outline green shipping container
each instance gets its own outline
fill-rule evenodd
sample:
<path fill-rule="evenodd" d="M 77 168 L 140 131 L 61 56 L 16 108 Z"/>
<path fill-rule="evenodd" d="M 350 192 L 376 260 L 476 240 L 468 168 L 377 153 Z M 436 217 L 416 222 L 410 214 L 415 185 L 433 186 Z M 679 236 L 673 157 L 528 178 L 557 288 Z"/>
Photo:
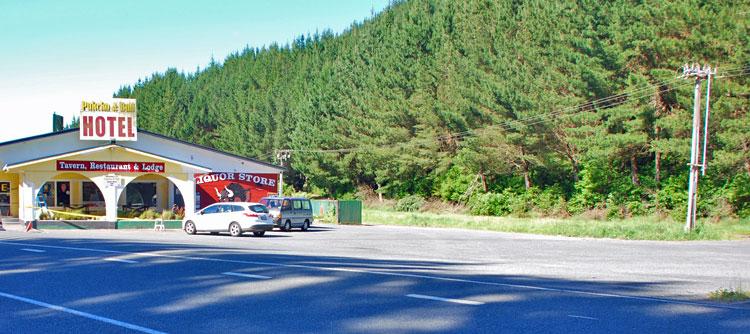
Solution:
<path fill-rule="evenodd" d="M 362 202 L 358 200 L 339 200 L 337 205 L 338 221 L 339 224 L 362 224 Z"/>

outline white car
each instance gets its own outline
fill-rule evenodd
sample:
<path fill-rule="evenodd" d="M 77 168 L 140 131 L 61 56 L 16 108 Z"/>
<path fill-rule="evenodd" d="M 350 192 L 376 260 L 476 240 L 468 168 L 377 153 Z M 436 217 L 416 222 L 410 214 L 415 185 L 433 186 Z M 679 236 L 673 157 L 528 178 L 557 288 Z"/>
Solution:
<path fill-rule="evenodd" d="M 268 214 L 268 209 L 263 204 L 251 202 L 221 202 L 212 204 L 195 213 L 194 215 L 185 217 L 182 222 L 182 229 L 189 234 L 194 234 L 197 232 L 209 232 L 213 233 L 228 232 L 232 236 L 236 237 L 241 235 L 245 232 L 252 232 L 255 236 L 260 237 L 264 235 L 266 231 L 272 230 L 274 225 Z"/>

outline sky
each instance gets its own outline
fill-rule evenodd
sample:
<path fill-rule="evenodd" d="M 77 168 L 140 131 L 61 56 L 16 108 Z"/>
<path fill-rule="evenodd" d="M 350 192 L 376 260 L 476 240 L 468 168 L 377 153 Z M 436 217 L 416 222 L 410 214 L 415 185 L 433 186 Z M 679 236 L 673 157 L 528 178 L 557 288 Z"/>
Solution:
<path fill-rule="evenodd" d="M 296 37 L 329 29 L 336 33 L 344 32 L 354 22 L 360 22 L 385 9 L 389 0 L 267 0 L 208 1 L 170 0 L 84 1 L 0 0 L 0 113 L 1 117 L 0 142 L 51 132 L 53 111 L 63 116 L 66 123 L 79 114 L 81 100 L 108 100 L 120 86 L 129 85 L 171 67 L 189 73 L 207 66 L 211 59 L 222 62 L 228 54 L 250 47 L 263 47 L 275 42 L 286 45 Z"/>

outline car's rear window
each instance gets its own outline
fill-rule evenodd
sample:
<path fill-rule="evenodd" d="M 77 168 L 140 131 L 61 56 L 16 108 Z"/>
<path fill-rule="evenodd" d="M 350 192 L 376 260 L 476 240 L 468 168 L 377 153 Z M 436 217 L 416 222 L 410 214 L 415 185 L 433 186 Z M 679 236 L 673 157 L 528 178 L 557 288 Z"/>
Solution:
<path fill-rule="evenodd" d="M 268 213 L 268 209 L 263 205 L 252 205 L 248 207 L 252 212 L 259 213 Z"/>

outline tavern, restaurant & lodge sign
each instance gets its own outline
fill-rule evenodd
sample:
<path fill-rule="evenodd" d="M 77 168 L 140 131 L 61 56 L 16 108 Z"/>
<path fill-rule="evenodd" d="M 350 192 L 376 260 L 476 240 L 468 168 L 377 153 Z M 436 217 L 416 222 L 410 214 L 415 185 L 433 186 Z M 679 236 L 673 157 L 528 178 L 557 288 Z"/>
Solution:
<path fill-rule="evenodd" d="M 81 107 L 80 127 L 0 143 L 0 216 L 17 218 L 25 222 L 37 220 L 44 211 L 67 212 L 76 209 L 89 219 L 112 222 L 122 218 L 117 215 L 125 211 L 150 208 L 158 212 L 177 208 L 186 214 L 218 201 L 258 201 L 261 197 L 282 192 L 282 167 L 153 133 L 137 129 L 137 105 L 134 99 L 113 99 L 109 101 L 82 101 Z"/>

